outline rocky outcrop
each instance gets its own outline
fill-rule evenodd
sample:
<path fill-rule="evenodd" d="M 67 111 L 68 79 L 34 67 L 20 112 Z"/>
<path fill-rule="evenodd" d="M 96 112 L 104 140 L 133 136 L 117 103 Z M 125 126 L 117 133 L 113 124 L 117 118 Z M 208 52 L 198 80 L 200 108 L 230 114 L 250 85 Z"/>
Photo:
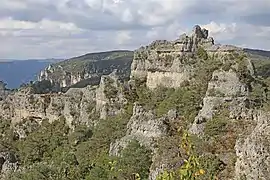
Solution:
<path fill-rule="evenodd" d="M 155 143 L 157 139 L 161 137 L 166 135 L 168 131 L 168 126 L 166 123 L 168 120 L 168 116 L 160 117 L 162 118 L 157 118 L 154 112 L 152 111 L 146 111 L 143 107 L 136 103 L 135 104 L 133 108 L 133 114 L 129 121 L 127 125 L 127 129 L 126 134 L 123 138 L 117 140 L 113 143 L 111 144 L 110 149 L 110 155 L 120 155 L 120 151 L 127 146 L 130 141 L 132 140 L 136 140 L 141 144 L 154 151 L 155 149 Z"/>
<path fill-rule="evenodd" d="M 19 166 L 18 164 L 18 160 L 15 155 L 11 152 L 0 152 L 0 178 L 3 179 L 1 178 L 5 179 L 5 176 L 9 173 L 13 172 L 17 170 Z"/>
<path fill-rule="evenodd" d="M 194 124 L 191 126 L 190 131 L 195 134 L 199 134 L 203 133 L 204 124 L 216 114 L 214 113 L 224 108 L 225 104 L 230 110 L 230 117 L 235 119 L 239 119 L 241 117 L 248 116 L 248 97 L 247 99 L 248 92 L 248 88 L 246 84 L 241 83 L 239 78 L 236 72 L 231 69 L 230 71 L 217 70 L 213 72 L 211 81 L 208 84 L 208 88 L 205 96 L 203 100 L 203 104 L 202 108 L 199 113 L 195 119 Z"/>
<path fill-rule="evenodd" d="M 63 94 L 26 94 L 20 91 L 11 95 L 6 98 L 6 100 L 0 103 L 0 113 L 2 117 L 6 119 L 10 119 L 14 122 L 19 122 L 24 119 L 29 117 L 41 120 L 47 118 L 51 121 L 56 120 L 64 116 L 70 126 L 73 121 L 81 121 L 85 122 L 88 121 L 88 106 L 94 101 L 95 93 L 95 88 L 88 87 L 81 89 L 70 89 L 67 93 Z"/>
<path fill-rule="evenodd" d="M 158 140 L 161 138 L 165 138 L 169 133 L 170 128 L 169 126 L 169 122 L 179 121 L 179 116 L 176 110 L 172 109 L 168 113 L 161 117 L 157 117 L 154 111 L 150 110 L 147 110 L 142 106 L 135 102 L 133 109 L 133 114 L 128 123 L 127 128 L 126 135 L 120 139 L 118 139 L 114 142 L 111 142 L 109 154 L 115 156 L 121 156 L 121 152 L 128 144 L 132 140 L 137 140 L 139 143 L 147 148 L 152 150 L 152 161 L 153 163 L 150 170 L 149 180 L 155 180 L 159 173 L 163 171 L 166 166 L 168 162 L 164 158 L 162 162 L 159 160 L 163 158 L 158 153 Z"/>
<path fill-rule="evenodd" d="M 126 101 L 121 90 L 119 78 L 116 71 L 115 71 L 109 75 L 105 75 L 101 77 L 101 81 L 99 86 L 88 86 L 84 88 L 71 88 L 65 93 L 39 94 L 32 94 L 28 87 L 24 88 L 13 94 L 7 97 L 5 101 L 0 101 L 0 116 L 6 119 L 11 119 L 14 123 L 22 121 L 23 119 L 30 118 L 38 120 L 47 119 L 53 121 L 61 118 L 65 118 L 67 123 L 71 126 L 79 122 L 87 123 L 90 125 L 94 124 L 99 118 L 104 119 L 108 116 L 114 116 L 122 112 L 122 108 L 125 104 Z"/>
<path fill-rule="evenodd" d="M 270 175 L 270 117 L 269 113 L 262 112 L 258 112 L 253 114 L 253 122 L 255 125 L 250 132 L 245 129 L 245 136 L 239 138 L 236 143 L 235 148 L 237 159 L 235 167 L 236 179 L 245 179 L 249 180 L 254 179 L 260 179 L 265 180 L 269 179 Z M 249 121 L 245 123 L 250 123 Z"/>
<path fill-rule="evenodd" d="M 66 71 L 61 67 L 63 66 L 53 65 L 49 65 L 45 70 L 41 71 L 39 76 L 38 77 L 38 81 L 48 80 L 52 83 L 56 84 L 61 87 L 68 87 L 77 83 L 85 79 L 89 79 L 97 76 L 98 75 L 94 73 L 92 74 L 82 72 L 74 73 Z"/>
<path fill-rule="evenodd" d="M 269 145 L 269 119 L 270 115 L 264 112 L 260 112 L 250 107 L 250 81 L 254 80 L 254 69 L 253 65 L 240 48 L 234 46 L 214 44 L 214 39 L 208 36 L 208 30 L 195 26 L 191 36 L 181 35 L 176 41 L 155 41 L 148 46 L 136 50 L 131 68 L 131 80 L 128 85 L 133 86 L 137 79 L 146 80 L 146 88 L 143 84 L 144 91 L 153 91 L 159 86 L 164 86 L 168 88 L 178 88 L 185 84 L 182 92 L 199 88 L 198 93 L 202 102 L 200 109 L 196 107 L 195 114 L 191 120 L 196 116 L 192 124 L 181 112 L 182 104 L 158 117 L 154 109 L 148 109 L 138 102 L 134 102 L 132 117 L 128 121 L 125 135 L 110 144 L 109 154 L 115 156 L 121 156 L 121 150 L 125 148 L 131 140 L 136 140 L 141 144 L 152 150 L 152 164 L 150 171 L 149 179 L 154 180 L 159 173 L 175 164 L 179 167 L 183 162 L 178 159 L 176 163 L 170 161 L 181 153 L 179 149 L 175 144 L 179 144 L 179 139 L 170 138 L 169 147 L 165 147 L 162 152 L 157 153 L 159 146 L 158 141 L 163 139 L 164 147 L 172 134 L 169 128 L 177 128 L 182 122 L 184 129 L 188 125 L 189 132 L 203 138 L 206 124 L 224 109 L 228 111 L 228 116 L 226 120 L 236 121 L 240 120 L 247 124 L 249 128 L 244 129 L 233 137 L 232 144 L 236 143 L 233 153 L 233 148 L 215 155 L 224 161 L 228 160 L 227 156 L 230 152 L 236 156 L 236 164 L 232 166 L 235 171 L 234 179 L 266 179 L 270 176 L 269 171 L 270 162 L 269 155 L 270 150 Z M 11 119 L 14 123 L 27 118 L 33 119 L 31 127 L 39 126 L 39 121 L 46 118 L 52 121 L 64 117 L 70 126 L 79 122 L 83 122 L 94 126 L 98 120 L 103 120 L 111 116 L 115 116 L 124 112 L 124 107 L 129 103 L 124 93 L 125 87 L 120 77 L 128 71 L 121 69 L 130 65 L 116 64 L 117 72 L 111 59 L 101 57 L 102 61 L 91 61 L 90 64 L 84 65 L 85 69 L 76 68 L 72 60 L 66 62 L 68 66 L 64 63 L 50 66 L 40 74 L 39 80 L 49 80 L 63 87 L 70 86 L 88 78 L 100 77 L 100 83 L 96 86 L 91 85 L 83 88 L 71 88 L 66 93 L 44 94 L 33 94 L 29 88 L 22 89 L 12 95 L 8 95 L 4 101 L 0 101 L 0 116 L 6 119 Z M 20 138 L 24 138 L 32 129 L 27 128 L 27 124 L 18 124 L 13 128 Z M 201 75 L 198 70 L 204 68 L 210 71 L 197 83 L 196 78 Z M 5 164 L 7 158 L 0 155 L 0 166 L 5 167 L 14 167 Z M 199 67 L 206 64 L 211 67 L 211 62 L 216 63 L 214 68 Z M 175 127 L 170 126 L 171 121 L 175 123 Z M 131 97 L 133 103 L 136 97 Z M 169 101 L 168 106 L 174 104 Z M 164 154 L 173 155 L 168 157 Z"/>
<path fill-rule="evenodd" d="M 96 98 L 95 96 L 96 102 L 96 111 L 99 112 L 99 116 L 101 119 L 105 119 L 109 116 L 115 116 L 120 113 L 123 112 L 123 108 L 127 102 L 122 91 L 122 83 L 119 78 L 118 72 L 119 71 L 115 70 L 109 75 L 103 75 L 101 78 L 100 84 L 96 92 Z"/>
<path fill-rule="evenodd" d="M 191 35 L 189 37 L 185 34 L 181 35 L 177 40 L 172 41 L 160 40 L 152 42 L 149 46 L 142 47 L 135 51 L 133 61 L 131 67 L 131 78 L 145 78 L 149 88 L 155 88 L 160 85 L 167 87 L 180 87 L 183 82 L 190 80 L 194 73 L 194 64 L 196 61 L 195 55 L 199 47 L 203 47 L 209 54 L 222 54 L 234 51 L 241 49 L 233 46 L 219 45 L 215 45 L 213 37 L 208 37 L 208 31 L 198 26 L 195 26 Z"/>

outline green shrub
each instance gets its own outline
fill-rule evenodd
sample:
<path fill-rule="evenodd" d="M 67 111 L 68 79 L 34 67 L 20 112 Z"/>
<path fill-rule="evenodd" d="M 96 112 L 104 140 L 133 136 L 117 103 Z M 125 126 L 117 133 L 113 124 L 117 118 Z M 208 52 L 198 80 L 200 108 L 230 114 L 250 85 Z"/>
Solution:
<path fill-rule="evenodd" d="M 216 117 L 216 118 L 211 119 L 213 120 L 208 120 L 206 124 L 205 129 L 204 131 L 206 136 L 211 137 L 215 137 L 223 134 L 227 132 L 227 128 L 228 120 L 225 118 L 220 117 Z"/>
<path fill-rule="evenodd" d="M 69 141 L 69 142 L 72 146 L 73 144 L 76 145 L 82 142 L 84 142 L 88 140 L 88 139 L 92 137 L 93 133 L 91 129 L 84 125 L 80 125 L 75 128 L 74 132 L 70 133 L 68 137 Z"/>
<path fill-rule="evenodd" d="M 128 145 L 121 153 L 122 154 L 121 158 L 117 159 L 116 167 L 118 170 L 122 169 L 119 172 L 118 178 L 121 179 L 121 178 L 126 179 L 131 179 L 133 178 L 135 174 L 139 174 L 140 179 L 148 179 L 149 174 L 149 170 L 152 163 L 151 153 L 152 152 L 145 147 L 141 145 L 140 145 L 138 141 L 132 140 Z"/>
<path fill-rule="evenodd" d="M 208 55 L 206 51 L 207 50 L 205 50 L 200 46 L 197 50 L 197 55 L 200 59 L 204 60 L 208 60 Z"/>
<path fill-rule="evenodd" d="M 200 157 L 196 155 L 194 151 L 194 147 L 190 139 L 189 135 L 185 132 L 184 132 L 182 137 L 180 146 L 178 147 L 181 149 L 185 152 L 185 155 L 181 154 L 185 159 L 182 164 L 181 162 L 179 167 L 177 167 L 171 170 L 166 170 L 158 175 L 157 180 L 179 180 L 177 179 L 184 180 L 196 180 L 198 179 L 205 174 L 205 170 L 201 168 L 201 166 L 199 162 Z"/>
<path fill-rule="evenodd" d="M 198 179 L 202 180 L 217 179 L 218 175 L 221 171 L 225 169 L 225 164 L 216 156 L 212 154 L 207 154 L 205 155 L 200 157 L 199 160 L 199 164 L 201 164 L 203 170 L 204 168 L 205 172 L 204 176 L 203 176 Z"/>
<path fill-rule="evenodd" d="M 110 99 L 112 98 L 116 98 L 118 93 L 118 89 L 114 86 L 113 87 L 113 83 L 114 83 L 112 79 L 108 78 L 106 78 L 105 86 L 104 89 L 104 93 L 106 97 Z"/>

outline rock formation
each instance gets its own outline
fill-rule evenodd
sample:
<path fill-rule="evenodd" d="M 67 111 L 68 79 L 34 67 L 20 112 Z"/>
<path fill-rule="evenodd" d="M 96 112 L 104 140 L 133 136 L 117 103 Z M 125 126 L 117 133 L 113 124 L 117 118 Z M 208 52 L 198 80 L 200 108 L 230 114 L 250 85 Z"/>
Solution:
<path fill-rule="evenodd" d="M 70 126 L 77 122 L 95 123 L 89 120 L 93 116 L 104 119 L 108 116 L 113 116 L 121 112 L 121 107 L 125 104 L 125 100 L 121 92 L 119 77 L 114 70 L 110 75 L 105 75 L 101 77 L 101 81 L 99 86 L 88 86 L 84 88 L 71 88 L 65 93 L 37 94 L 32 94 L 28 87 L 20 89 L 19 91 L 7 97 L 5 101 L 0 102 L 0 115 L 6 119 L 10 119 L 14 122 L 19 122 L 22 120 L 30 117 L 38 120 L 47 119 L 51 121 L 57 120 L 61 117 L 65 118 Z"/>
<path fill-rule="evenodd" d="M 0 152 L 0 176 L 5 177 L 8 173 L 13 172 L 17 170 L 19 165 L 18 164 L 18 160 L 14 154 L 10 152 Z"/>
<path fill-rule="evenodd" d="M 154 88 L 160 85 L 168 87 L 180 87 L 183 82 L 190 79 L 194 72 L 194 55 L 199 47 L 203 47 L 206 51 L 214 53 L 218 52 L 219 54 L 232 51 L 240 49 L 233 46 L 219 45 L 214 45 L 214 40 L 212 37 L 208 37 L 208 30 L 204 29 L 197 25 L 193 29 L 192 35 L 188 36 L 185 34 L 181 35 L 177 40 L 172 41 L 160 40 L 152 42 L 151 44 L 145 47 L 142 47 L 135 51 L 133 61 L 131 67 L 131 78 L 146 78 L 148 88 Z"/>
<path fill-rule="evenodd" d="M 263 110 L 259 110 L 252 105 L 251 93 L 256 79 L 252 62 L 241 48 L 227 45 L 216 45 L 213 38 L 208 36 L 208 31 L 196 25 L 190 37 L 184 34 L 174 41 L 155 41 L 146 47 L 142 47 L 135 51 L 131 67 L 130 82 L 123 82 L 120 77 L 127 72 L 126 68 L 130 65 L 111 61 L 101 69 L 99 65 L 106 60 L 90 63 L 92 68 L 88 68 L 89 71 L 70 71 L 64 70 L 62 65 L 50 66 L 40 74 L 40 80 L 48 80 L 58 83 L 61 87 L 70 86 L 82 80 L 95 76 L 100 76 L 100 83 L 94 86 L 90 85 L 83 88 L 71 88 L 65 93 L 43 94 L 34 94 L 28 89 L 21 89 L 0 102 L 0 115 L 5 119 L 11 119 L 14 124 L 27 118 L 34 119 L 37 123 L 45 119 L 52 121 L 64 117 L 69 126 L 84 123 L 90 126 L 94 126 L 98 123 L 110 117 L 115 117 L 125 111 L 126 105 L 133 105 L 133 111 L 127 120 L 126 132 L 123 136 L 111 142 L 109 151 L 110 155 L 121 156 L 121 152 L 131 140 L 136 140 L 141 144 L 152 150 L 152 159 L 153 163 L 150 169 L 149 180 L 154 180 L 163 171 L 180 164 L 181 153 L 178 148 L 178 141 L 172 138 L 171 129 L 171 123 L 176 123 L 178 128 L 183 127 L 203 142 L 208 138 L 210 144 L 216 141 L 215 137 L 208 137 L 205 130 L 210 127 L 214 132 L 218 129 L 220 124 L 210 124 L 219 114 L 223 115 L 221 127 L 228 126 L 230 131 L 220 137 L 231 140 L 229 148 L 213 150 L 214 154 L 226 167 L 221 173 L 220 178 L 237 179 L 267 179 L 269 175 L 270 160 L 269 155 L 270 134 L 269 113 Z M 195 95 L 200 95 L 200 106 L 193 108 L 196 113 L 190 121 L 185 115 L 183 104 L 178 104 L 158 117 L 156 109 L 162 98 L 158 99 L 152 108 L 148 109 L 136 97 L 127 98 L 126 91 L 131 94 L 135 88 L 135 92 L 140 86 L 146 90 L 139 93 L 147 96 L 146 91 L 154 93 L 157 88 L 165 87 L 167 91 L 183 88 L 182 92 L 193 91 Z M 28 130 L 16 125 L 15 130 L 21 138 L 27 136 Z M 0 154 L 0 166 L 5 167 L 8 162 L 6 156 Z M 172 103 L 165 103 L 166 108 L 171 107 Z M 235 160 L 237 162 L 231 166 L 230 162 Z M 203 152 L 205 156 L 213 152 Z M 161 145 L 164 151 L 160 153 Z M 117 72 L 114 66 L 118 67 Z M 139 79 L 140 84 L 136 84 Z M 167 145 L 167 141 L 172 144 Z M 124 70 L 120 68 L 124 66 Z M 158 143 L 162 140 L 162 144 Z"/>

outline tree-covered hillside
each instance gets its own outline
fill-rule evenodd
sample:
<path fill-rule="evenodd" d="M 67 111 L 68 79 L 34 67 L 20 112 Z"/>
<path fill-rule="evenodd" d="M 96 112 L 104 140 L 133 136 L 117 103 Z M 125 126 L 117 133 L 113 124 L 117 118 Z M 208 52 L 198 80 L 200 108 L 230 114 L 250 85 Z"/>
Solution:
<path fill-rule="evenodd" d="M 131 51 L 119 50 L 117 51 L 111 51 L 103 52 L 91 53 L 76 57 L 54 64 L 56 66 L 60 66 L 65 70 L 69 72 L 80 72 L 83 70 L 91 69 L 92 63 L 93 62 L 98 63 L 101 64 L 96 66 L 101 66 L 105 63 L 110 63 L 105 61 L 109 61 L 113 62 L 120 61 L 128 61 L 132 60 L 133 56 L 133 52 Z M 98 61 L 102 61 L 103 62 L 98 62 Z"/>

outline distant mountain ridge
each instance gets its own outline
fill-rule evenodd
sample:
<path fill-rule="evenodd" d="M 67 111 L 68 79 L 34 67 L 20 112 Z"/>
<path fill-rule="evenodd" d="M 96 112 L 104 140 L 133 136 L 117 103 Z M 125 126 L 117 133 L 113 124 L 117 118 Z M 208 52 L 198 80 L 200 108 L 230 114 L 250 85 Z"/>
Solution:
<path fill-rule="evenodd" d="M 48 80 L 61 88 L 65 87 L 69 87 L 75 85 L 79 83 L 78 87 L 83 87 L 89 85 L 99 84 L 99 81 L 102 75 L 107 75 L 112 73 L 116 68 L 120 76 L 124 78 L 129 77 L 130 71 L 130 67 L 132 62 L 133 56 L 133 51 L 123 50 L 113 50 L 115 51 L 110 51 L 90 53 L 81 56 L 75 57 L 50 65 L 40 72 L 38 79 L 39 81 Z"/>
<path fill-rule="evenodd" d="M 265 77 L 269 77 L 270 75 L 270 51 L 254 49 L 244 49 L 245 52 L 249 53 L 251 61 L 252 61 L 255 67 L 256 71 L 257 72 L 255 72 L 257 76 Z"/>
<path fill-rule="evenodd" d="M 255 49 L 251 49 L 245 48 L 244 51 L 252 54 L 257 55 L 263 56 L 270 57 L 270 51 Z"/>

